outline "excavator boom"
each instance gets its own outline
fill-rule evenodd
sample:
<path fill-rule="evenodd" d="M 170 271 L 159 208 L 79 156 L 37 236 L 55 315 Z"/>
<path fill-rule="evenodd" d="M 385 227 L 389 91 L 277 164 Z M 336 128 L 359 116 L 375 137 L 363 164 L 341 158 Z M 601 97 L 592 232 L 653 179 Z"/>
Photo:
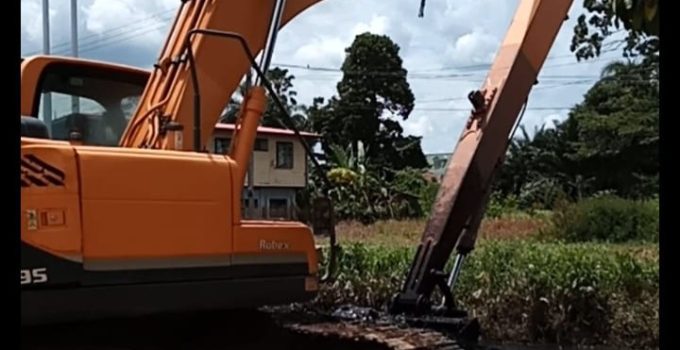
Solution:
<path fill-rule="evenodd" d="M 252 66 L 246 50 L 236 37 L 242 38 L 250 52 L 257 54 L 264 49 L 263 58 L 269 61 L 273 47 L 266 49 L 267 43 L 273 43 L 271 35 L 300 13 L 320 0 L 262 0 L 252 1 L 230 0 L 191 0 L 182 2 L 173 25 L 146 87 L 141 97 L 136 111 L 121 139 L 120 146 L 124 147 L 203 151 L 224 108 L 244 75 Z M 273 31 L 268 31 L 276 16 L 280 8 L 280 26 Z M 209 35 L 202 31 L 229 33 L 233 35 L 229 38 Z M 169 131 L 181 125 L 181 130 L 172 137 Z M 200 107 L 195 109 L 196 95 L 200 92 Z M 197 92 L 192 85 L 194 79 L 199 88 Z M 200 116 L 195 116 L 195 110 L 200 111 Z M 193 120 L 197 117 L 199 125 Z"/>

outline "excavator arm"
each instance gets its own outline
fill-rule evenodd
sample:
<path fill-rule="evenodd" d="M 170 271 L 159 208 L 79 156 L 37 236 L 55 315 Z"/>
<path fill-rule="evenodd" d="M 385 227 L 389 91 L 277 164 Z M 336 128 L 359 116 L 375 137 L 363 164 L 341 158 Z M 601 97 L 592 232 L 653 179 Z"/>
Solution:
<path fill-rule="evenodd" d="M 464 257 L 474 248 L 478 229 L 488 201 L 494 177 L 503 162 L 514 125 L 518 122 L 518 117 L 563 22 L 567 16 L 572 0 L 521 0 L 513 20 L 493 64 L 480 90 L 469 94 L 473 109 L 451 157 L 415 256 L 401 291 L 396 295 L 392 305 L 392 311 L 418 314 L 432 312 L 431 295 L 437 287 L 444 296 L 443 307 L 437 308 L 446 314 L 456 315 L 451 289 L 455 283 Z M 453 269 L 447 274 L 443 270 L 455 248 L 457 256 Z"/>

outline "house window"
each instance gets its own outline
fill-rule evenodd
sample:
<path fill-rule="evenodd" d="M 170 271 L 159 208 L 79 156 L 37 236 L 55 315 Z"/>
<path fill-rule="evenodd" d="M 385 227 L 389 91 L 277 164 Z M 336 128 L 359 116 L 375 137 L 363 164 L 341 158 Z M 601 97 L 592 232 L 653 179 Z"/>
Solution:
<path fill-rule="evenodd" d="M 257 138 L 255 141 L 254 150 L 257 151 L 264 151 L 264 152 L 268 151 L 268 141 L 267 139 Z"/>
<path fill-rule="evenodd" d="M 276 160 L 276 168 L 281 169 L 293 169 L 293 142 L 277 142 L 276 147 L 277 145 Z"/>
<path fill-rule="evenodd" d="M 228 152 L 231 139 L 229 138 L 216 137 L 214 141 L 215 143 L 214 145 L 215 153 L 220 154 L 227 154 Z"/>
<path fill-rule="evenodd" d="M 273 219 L 275 218 L 288 219 L 288 200 L 279 198 L 270 198 L 269 201 L 268 216 Z"/>

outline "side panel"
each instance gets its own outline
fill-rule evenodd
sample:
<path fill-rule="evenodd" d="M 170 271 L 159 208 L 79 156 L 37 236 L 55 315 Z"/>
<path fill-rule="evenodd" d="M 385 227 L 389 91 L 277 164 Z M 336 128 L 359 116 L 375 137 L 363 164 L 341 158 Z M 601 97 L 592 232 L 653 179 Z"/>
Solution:
<path fill-rule="evenodd" d="M 154 270 L 197 269 L 205 267 L 218 268 L 230 265 L 230 254 L 232 250 L 231 193 L 231 163 L 223 156 L 160 151 L 136 151 L 107 148 L 78 147 L 82 183 L 84 267 L 86 271 Z M 150 280 L 176 279 L 161 273 Z"/>
<path fill-rule="evenodd" d="M 74 150 L 67 144 L 43 144 L 22 142 L 21 157 L 21 283 L 22 289 L 58 286 L 77 283 L 82 270 L 79 264 L 82 260 L 81 249 L 81 223 L 77 164 Z"/>
<path fill-rule="evenodd" d="M 281 264 L 293 264 L 301 267 L 296 274 L 315 275 L 318 271 L 318 264 L 313 235 L 309 227 L 301 223 L 280 221 L 254 221 L 244 220 L 241 225 L 234 227 L 234 243 L 233 264 L 238 265 L 258 265 Z"/>
<path fill-rule="evenodd" d="M 317 260 L 311 230 L 300 223 L 280 222 L 250 222 L 234 227 L 230 216 L 232 162 L 221 156 L 145 150 L 128 150 L 100 147 L 72 147 L 65 143 L 26 140 L 22 149 L 22 212 L 21 234 L 22 242 L 22 324 L 45 323 L 106 317 L 139 315 L 159 312 L 241 308 L 304 301 L 313 298 L 318 291 Z M 63 212 L 63 217 L 53 214 Z"/>

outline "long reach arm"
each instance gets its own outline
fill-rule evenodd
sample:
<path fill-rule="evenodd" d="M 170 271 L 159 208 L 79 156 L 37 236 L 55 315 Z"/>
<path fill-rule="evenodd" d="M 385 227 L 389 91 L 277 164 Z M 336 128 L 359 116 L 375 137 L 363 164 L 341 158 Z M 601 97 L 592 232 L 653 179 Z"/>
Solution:
<path fill-rule="evenodd" d="M 394 312 L 426 313 L 431 311 L 431 296 L 435 288 L 439 287 L 444 296 L 443 311 L 455 311 L 451 291 L 459 271 L 462 258 L 474 248 L 478 230 L 488 199 L 493 179 L 504 159 L 513 127 L 557 35 L 562 23 L 566 18 L 573 0 L 521 0 L 512 23 L 481 90 L 473 92 L 469 95 L 473 110 L 449 162 L 414 260 L 401 291 L 396 297 L 392 306 Z M 452 271 L 446 275 L 444 268 L 454 248 L 458 255 Z"/>

